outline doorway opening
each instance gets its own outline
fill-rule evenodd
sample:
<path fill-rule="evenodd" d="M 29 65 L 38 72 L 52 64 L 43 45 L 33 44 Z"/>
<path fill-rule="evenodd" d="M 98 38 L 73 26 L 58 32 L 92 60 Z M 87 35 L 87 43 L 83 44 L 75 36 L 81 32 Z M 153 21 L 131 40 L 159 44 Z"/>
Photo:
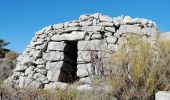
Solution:
<path fill-rule="evenodd" d="M 64 58 L 63 65 L 60 70 L 61 70 L 60 73 L 58 81 L 61 82 L 67 83 L 71 83 L 75 82 L 78 78 L 76 73 L 77 71 L 77 59 L 78 55 L 77 51 L 78 53 L 77 44 L 79 42 L 75 41 L 66 41 L 66 43 L 65 41 L 66 45 L 64 49 Z"/>

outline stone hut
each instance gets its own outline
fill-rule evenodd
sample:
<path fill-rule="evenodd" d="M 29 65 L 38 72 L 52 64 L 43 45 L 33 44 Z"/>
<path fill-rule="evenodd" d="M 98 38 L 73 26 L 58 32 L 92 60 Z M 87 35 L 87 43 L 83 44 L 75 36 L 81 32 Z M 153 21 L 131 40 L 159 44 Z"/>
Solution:
<path fill-rule="evenodd" d="M 121 16 L 113 18 L 99 13 L 89 15 L 89 14 L 79 16 L 81 17 L 77 20 L 48 26 L 39 31 L 35 33 L 35 35 L 28 46 L 27 46 L 25 50 L 17 59 L 17 65 L 12 76 L 8 78 L 5 82 L 11 84 L 15 87 L 27 88 L 31 87 L 32 88 L 47 88 L 55 84 L 63 83 L 64 84 L 77 82 L 77 81 L 90 85 L 92 76 L 99 75 L 107 75 L 107 70 L 104 70 L 102 63 L 101 64 L 102 57 L 107 58 L 111 58 L 112 53 L 115 52 L 125 37 L 126 34 L 134 34 L 139 35 L 143 37 L 149 38 L 154 36 L 157 32 L 157 27 L 155 23 L 150 20 L 139 18 L 132 19 L 131 17 L 127 16 Z M 103 57 L 102 52 L 105 52 L 105 55 Z"/>

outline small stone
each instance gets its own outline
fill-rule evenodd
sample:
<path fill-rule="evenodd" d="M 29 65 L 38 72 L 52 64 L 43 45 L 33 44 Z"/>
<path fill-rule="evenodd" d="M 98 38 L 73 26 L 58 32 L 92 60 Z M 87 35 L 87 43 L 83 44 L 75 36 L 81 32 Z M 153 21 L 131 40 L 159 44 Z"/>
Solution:
<path fill-rule="evenodd" d="M 66 43 L 62 42 L 49 42 L 47 50 L 48 51 L 52 50 L 51 51 L 55 50 L 60 51 L 64 51 L 64 47 L 66 46 Z"/>
<path fill-rule="evenodd" d="M 111 17 L 107 16 L 99 16 L 100 21 L 108 22 L 112 22 L 113 20 Z"/>
<path fill-rule="evenodd" d="M 88 20 L 89 16 L 88 14 L 83 14 L 85 15 L 81 15 L 79 18 L 79 20 L 83 21 Z"/>
<path fill-rule="evenodd" d="M 101 31 L 101 28 L 103 27 L 99 26 L 82 26 L 82 30 L 87 31 L 97 32 Z"/>
<path fill-rule="evenodd" d="M 58 23 L 60 24 L 54 24 L 53 27 L 55 29 L 60 29 L 64 27 L 64 24 Z"/>
<path fill-rule="evenodd" d="M 115 36 L 111 36 L 106 38 L 107 43 L 114 44 L 118 41 L 118 38 L 114 37 Z"/>
<path fill-rule="evenodd" d="M 102 35 L 99 33 L 94 33 L 93 35 L 92 33 L 91 39 L 101 39 Z"/>
<path fill-rule="evenodd" d="M 105 26 L 114 26 L 114 23 L 108 22 L 101 22 L 96 25 Z"/>
<path fill-rule="evenodd" d="M 115 27 L 105 27 L 105 30 L 110 32 L 114 32 L 113 33 L 116 31 Z"/>
<path fill-rule="evenodd" d="M 123 23 L 126 24 L 132 24 L 132 18 L 129 16 L 125 16 L 123 20 Z"/>
<path fill-rule="evenodd" d="M 46 69 L 49 69 L 58 68 L 59 71 L 60 69 L 63 65 L 63 61 L 59 61 L 61 62 L 47 62 L 46 65 Z"/>
<path fill-rule="evenodd" d="M 92 73 L 92 68 L 91 63 L 87 64 L 78 64 L 77 67 L 77 76 L 79 77 L 83 77 L 90 76 L 93 72 Z"/>

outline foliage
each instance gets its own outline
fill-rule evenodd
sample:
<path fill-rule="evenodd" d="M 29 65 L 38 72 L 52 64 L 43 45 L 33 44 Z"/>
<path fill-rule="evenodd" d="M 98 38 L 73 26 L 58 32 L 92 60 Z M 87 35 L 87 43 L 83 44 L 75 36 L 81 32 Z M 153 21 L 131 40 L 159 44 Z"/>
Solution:
<path fill-rule="evenodd" d="M 0 58 L 3 58 L 4 57 L 6 53 L 10 51 L 9 49 L 8 49 L 3 48 L 9 44 L 9 42 L 6 42 L 2 39 L 0 39 Z"/>

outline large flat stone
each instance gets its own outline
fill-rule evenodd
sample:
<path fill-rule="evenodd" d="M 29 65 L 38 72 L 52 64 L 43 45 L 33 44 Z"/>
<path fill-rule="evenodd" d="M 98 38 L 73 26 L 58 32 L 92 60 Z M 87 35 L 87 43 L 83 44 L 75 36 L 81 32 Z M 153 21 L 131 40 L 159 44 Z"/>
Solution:
<path fill-rule="evenodd" d="M 103 26 L 82 26 L 82 30 L 87 31 L 97 32 L 101 31 L 102 27 Z"/>
<path fill-rule="evenodd" d="M 61 35 L 57 34 L 59 35 L 54 35 L 51 39 L 51 40 L 56 41 L 62 41 L 67 40 L 71 41 L 76 40 L 83 40 L 85 37 L 87 33 L 83 31 L 73 31 L 72 33 L 68 34 L 63 34 Z"/>
<path fill-rule="evenodd" d="M 60 69 L 63 65 L 63 61 L 59 61 L 61 62 L 47 62 L 46 65 L 46 69 L 51 69 L 55 68 L 59 70 L 60 70 Z"/>
<path fill-rule="evenodd" d="M 133 25 L 121 25 L 118 31 L 118 33 L 128 33 L 141 34 L 141 28 L 137 26 Z"/>
<path fill-rule="evenodd" d="M 77 76 L 80 77 L 90 76 L 92 73 L 92 68 L 91 63 L 87 64 L 78 64 L 77 67 Z"/>
<path fill-rule="evenodd" d="M 66 46 L 66 43 L 62 42 L 50 42 L 48 45 L 47 51 L 49 51 L 53 50 L 51 51 L 55 50 L 60 51 L 64 51 L 64 47 Z"/>
<path fill-rule="evenodd" d="M 78 44 L 78 50 L 87 51 L 85 50 L 89 51 L 93 50 L 91 51 L 100 50 L 101 42 L 101 40 L 92 40 L 90 41 L 79 41 Z"/>
<path fill-rule="evenodd" d="M 64 59 L 64 53 L 62 52 L 54 51 L 50 51 L 52 52 L 44 53 L 43 54 L 43 59 L 50 61 L 60 61 Z"/>
<path fill-rule="evenodd" d="M 55 68 L 50 69 L 47 73 L 47 75 L 48 81 L 57 82 L 59 78 L 59 76 L 61 71 L 57 68 L 53 67 Z"/>

